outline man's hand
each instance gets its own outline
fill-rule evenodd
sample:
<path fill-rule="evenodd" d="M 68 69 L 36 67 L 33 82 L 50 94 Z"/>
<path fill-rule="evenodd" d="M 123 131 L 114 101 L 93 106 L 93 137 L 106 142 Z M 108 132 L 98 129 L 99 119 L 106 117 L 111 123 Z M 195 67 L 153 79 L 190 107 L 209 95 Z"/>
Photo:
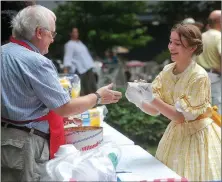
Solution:
<path fill-rule="evenodd" d="M 53 110 L 61 116 L 66 117 L 70 117 L 68 116 L 80 114 L 91 108 L 95 106 L 96 96 L 95 94 L 87 94 L 89 95 L 79 97 L 72 99 L 67 103 Z M 97 93 L 101 96 L 101 100 L 100 104 L 106 104 L 117 103 L 122 96 L 122 93 L 120 92 L 111 90 L 113 85 L 114 84 L 110 84 L 110 85 L 105 86 L 97 90 Z"/>
<path fill-rule="evenodd" d="M 120 92 L 111 90 L 113 86 L 113 84 L 109 84 L 109 85 L 102 87 L 101 88 L 97 90 L 97 92 L 101 97 L 101 104 L 107 104 L 116 103 L 118 102 L 121 97 L 122 99 L 122 93 Z"/>

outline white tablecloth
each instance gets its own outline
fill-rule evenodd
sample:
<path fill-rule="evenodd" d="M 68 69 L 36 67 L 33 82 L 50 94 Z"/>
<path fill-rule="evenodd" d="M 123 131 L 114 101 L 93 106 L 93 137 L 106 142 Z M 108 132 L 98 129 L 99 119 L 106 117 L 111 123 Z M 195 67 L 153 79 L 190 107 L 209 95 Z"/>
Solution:
<path fill-rule="evenodd" d="M 151 181 L 155 179 L 156 179 L 176 178 L 180 179 L 180 176 L 178 175 L 158 160 L 138 145 L 127 145 L 123 146 L 119 146 L 121 150 L 121 158 L 117 167 L 117 172 L 123 172 L 121 171 L 130 172 L 133 174 L 128 174 L 126 173 L 117 175 L 120 177 L 124 177 L 125 180 L 129 181 L 133 181 L 137 180 L 131 176 L 134 175 L 138 175 L 138 177 L 142 177 L 137 179 L 138 180 L 144 180 Z"/>
<path fill-rule="evenodd" d="M 112 127 L 105 122 L 103 124 L 103 142 L 112 142 L 117 144 L 118 145 L 134 145 L 134 142 L 128 138 Z"/>
<path fill-rule="evenodd" d="M 181 177 L 158 160 L 138 145 L 134 145 L 134 142 L 104 122 L 103 125 L 104 129 L 103 130 L 103 142 L 112 142 L 116 144 L 117 144 L 121 151 L 121 157 L 118 165 L 116 171 L 117 171 L 119 179 L 122 181 L 135 181 L 144 180 L 151 181 L 155 179 L 159 179 L 174 178 L 180 179 Z M 118 173 L 119 172 L 126 172 L 124 173 Z"/>

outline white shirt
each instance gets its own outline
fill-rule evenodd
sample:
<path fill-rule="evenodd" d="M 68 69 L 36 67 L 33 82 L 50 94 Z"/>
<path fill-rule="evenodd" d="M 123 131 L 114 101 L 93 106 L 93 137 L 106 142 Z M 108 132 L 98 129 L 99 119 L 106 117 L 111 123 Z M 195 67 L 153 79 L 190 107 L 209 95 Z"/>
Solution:
<path fill-rule="evenodd" d="M 65 44 L 64 49 L 64 66 L 69 67 L 71 68 L 71 72 L 73 73 L 77 70 L 80 74 L 82 74 L 86 72 L 90 69 L 94 67 L 94 62 L 86 46 L 79 40 L 79 41 L 70 40 Z"/>

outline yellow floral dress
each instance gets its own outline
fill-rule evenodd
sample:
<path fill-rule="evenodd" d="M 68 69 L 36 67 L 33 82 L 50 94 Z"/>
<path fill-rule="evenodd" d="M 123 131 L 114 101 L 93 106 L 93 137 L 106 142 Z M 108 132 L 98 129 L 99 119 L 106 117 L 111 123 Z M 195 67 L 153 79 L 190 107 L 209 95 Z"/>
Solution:
<path fill-rule="evenodd" d="M 221 180 L 221 128 L 217 125 L 214 122 L 210 117 L 202 117 L 202 119 L 198 116 L 206 114 L 211 106 L 211 101 L 210 82 L 206 71 L 195 62 L 193 61 L 184 72 L 178 75 L 173 75 L 173 70 L 175 66 L 175 62 L 164 67 L 163 71 L 158 75 L 152 83 L 152 85 L 154 96 L 173 106 L 176 106 L 177 110 L 183 113 L 186 120 L 184 123 L 179 124 L 174 121 L 170 122 L 158 146 L 156 154 L 156 158 L 166 165 L 182 177 L 186 177 L 188 180 L 193 181 Z M 193 120 L 188 119 L 191 117 L 198 118 Z"/>

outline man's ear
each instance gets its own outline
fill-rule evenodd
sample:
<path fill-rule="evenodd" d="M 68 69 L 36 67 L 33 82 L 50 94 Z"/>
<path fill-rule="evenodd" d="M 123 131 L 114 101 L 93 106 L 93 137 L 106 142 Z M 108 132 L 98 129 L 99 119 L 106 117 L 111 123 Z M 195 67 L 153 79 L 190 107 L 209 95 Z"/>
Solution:
<path fill-rule="evenodd" d="M 38 27 L 37 26 L 36 30 L 35 34 L 36 32 L 36 36 L 38 39 L 42 39 L 42 32 L 40 27 Z"/>

